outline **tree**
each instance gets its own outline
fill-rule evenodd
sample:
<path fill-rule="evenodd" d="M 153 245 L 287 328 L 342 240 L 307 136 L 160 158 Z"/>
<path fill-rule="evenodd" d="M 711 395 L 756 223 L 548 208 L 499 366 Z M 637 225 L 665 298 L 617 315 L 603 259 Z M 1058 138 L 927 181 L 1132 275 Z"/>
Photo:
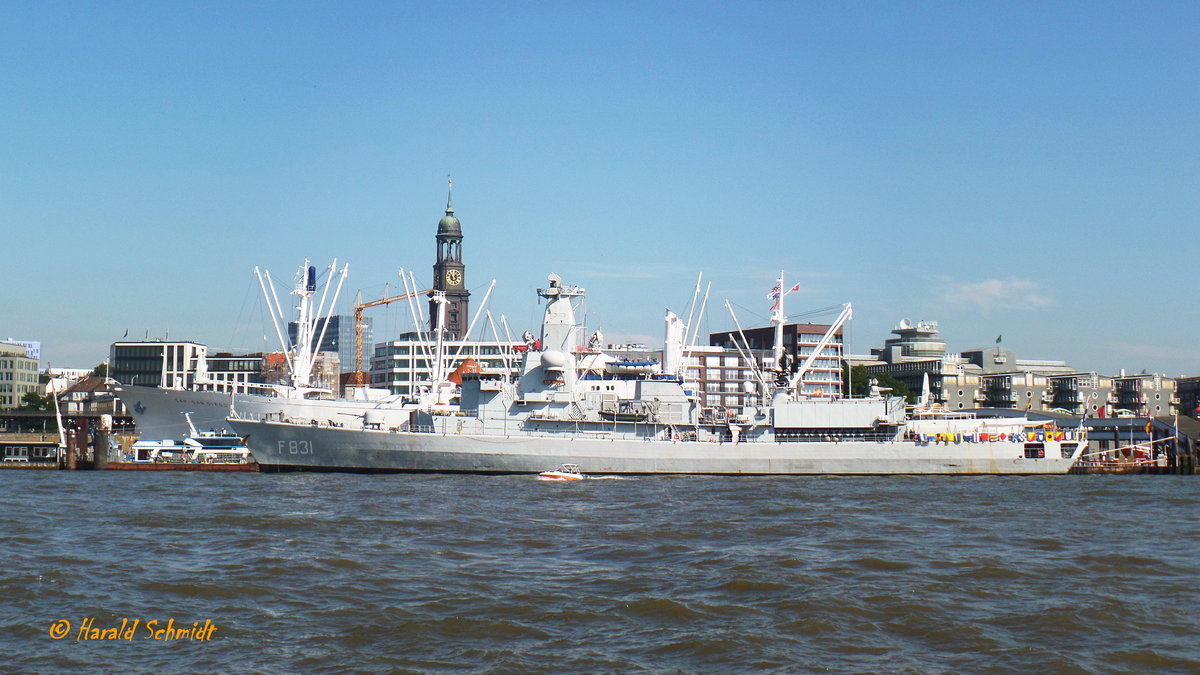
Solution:
<path fill-rule="evenodd" d="M 22 396 L 20 410 L 38 411 L 49 410 L 53 410 L 53 399 L 39 394 L 35 392 L 28 392 Z"/>
<path fill-rule="evenodd" d="M 904 397 L 908 403 L 912 404 L 916 403 L 917 393 L 910 390 L 907 384 L 886 373 L 881 373 L 876 377 L 881 387 L 890 387 L 892 390 L 892 395 Z"/>
<path fill-rule="evenodd" d="M 848 394 L 855 396 L 864 396 L 869 394 L 871 377 L 868 373 L 865 366 L 847 367 L 843 367 L 844 379 L 848 384 Z M 880 373 L 874 376 L 880 388 L 891 388 L 891 395 L 904 397 L 910 403 L 916 403 L 916 394 L 910 390 L 907 384 L 886 373 Z"/>
<path fill-rule="evenodd" d="M 869 377 L 864 366 L 855 366 L 852 368 L 848 365 L 844 365 L 843 370 L 843 379 L 846 384 L 846 391 L 848 396 L 862 396 L 868 394 L 869 384 Z"/>
<path fill-rule="evenodd" d="M 108 373 L 108 365 L 105 361 L 105 363 L 101 363 L 94 368 L 91 375 L 98 377 L 107 377 Z"/>

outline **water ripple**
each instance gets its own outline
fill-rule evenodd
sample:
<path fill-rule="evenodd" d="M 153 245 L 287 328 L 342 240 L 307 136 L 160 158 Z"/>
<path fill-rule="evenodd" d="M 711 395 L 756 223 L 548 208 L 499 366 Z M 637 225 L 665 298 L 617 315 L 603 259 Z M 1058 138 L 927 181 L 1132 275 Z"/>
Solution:
<path fill-rule="evenodd" d="M 1198 598 L 1194 578 L 1200 550 L 1200 498 L 1190 477 L 762 478 L 669 477 L 554 485 L 521 476 L 405 476 L 4 472 L 0 499 L 5 565 L 0 572 L 0 653 L 13 656 L 2 666 L 18 672 L 103 671 L 160 672 L 815 672 L 1200 672 Z M 89 616 L 99 626 L 134 618 L 217 623 L 214 641 L 165 645 L 142 641 L 82 645 L 49 637 L 51 623 L 66 618 L 75 628 Z"/>

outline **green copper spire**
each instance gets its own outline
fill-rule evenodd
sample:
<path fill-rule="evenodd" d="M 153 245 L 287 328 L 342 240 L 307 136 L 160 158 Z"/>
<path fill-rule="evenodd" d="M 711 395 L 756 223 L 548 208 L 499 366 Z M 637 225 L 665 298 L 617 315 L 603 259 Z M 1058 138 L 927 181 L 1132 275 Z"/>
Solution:
<path fill-rule="evenodd" d="M 453 183 L 452 179 L 448 174 L 448 192 L 447 205 L 445 215 L 439 222 L 438 227 L 438 236 L 462 237 L 460 222 L 454 214 L 454 210 L 452 204 L 452 187 Z"/>

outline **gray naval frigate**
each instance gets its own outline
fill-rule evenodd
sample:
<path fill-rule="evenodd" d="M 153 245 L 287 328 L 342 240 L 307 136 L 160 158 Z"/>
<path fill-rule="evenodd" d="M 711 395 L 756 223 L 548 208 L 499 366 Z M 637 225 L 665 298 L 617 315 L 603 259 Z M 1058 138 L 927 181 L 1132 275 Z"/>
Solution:
<path fill-rule="evenodd" d="M 226 421 L 247 443 L 263 470 L 513 473 L 537 473 L 569 463 L 590 474 L 1060 474 L 1068 472 L 1087 446 L 1083 430 L 1050 428 L 1023 418 L 984 419 L 965 414 L 942 414 L 926 406 L 909 414 L 904 399 L 877 390 L 863 398 L 811 398 L 800 393 L 798 378 L 785 369 L 762 381 L 761 404 L 746 409 L 736 418 L 714 419 L 702 411 L 698 397 L 683 379 L 683 323 L 668 311 L 663 359 L 656 364 L 622 362 L 587 346 L 574 307 L 585 293 L 551 274 L 548 287 L 537 292 L 547 301 L 539 339 L 530 336 L 518 374 L 474 373 L 463 377 L 457 406 L 429 406 L 408 412 L 407 422 L 393 426 L 364 423 L 358 428 L 282 419 L 243 420 L 232 417 Z"/>

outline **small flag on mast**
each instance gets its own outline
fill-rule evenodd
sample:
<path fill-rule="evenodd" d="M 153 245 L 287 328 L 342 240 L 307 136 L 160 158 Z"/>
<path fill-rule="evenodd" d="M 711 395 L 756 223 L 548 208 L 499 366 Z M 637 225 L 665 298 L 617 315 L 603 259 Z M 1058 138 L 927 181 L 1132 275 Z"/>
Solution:
<path fill-rule="evenodd" d="M 768 299 L 777 300 L 781 297 L 781 287 L 777 284 L 768 292 Z M 796 284 L 786 292 L 789 293 L 799 291 L 801 287 L 800 284 Z"/>
<path fill-rule="evenodd" d="M 770 306 L 770 311 L 774 311 L 779 309 L 779 301 L 782 296 L 786 294 L 780 292 L 779 282 L 770 288 L 770 292 L 766 294 L 768 300 L 775 300 L 774 304 Z M 799 291 L 800 287 L 799 282 L 797 285 L 787 289 L 788 294 L 794 291 Z"/>
<path fill-rule="evenodd" d="M 771 307 L 771 311 L 776 310 L 779 306 L 781 295 L 785 295 L 781 291 L 781 287 L 777 284 L 772 288 L 768 294 L 768 299 L 775 301 Z M 800 284 L 796 284 L 786 292 L 789 293 L 799 291 L 801 287 Z"/>

